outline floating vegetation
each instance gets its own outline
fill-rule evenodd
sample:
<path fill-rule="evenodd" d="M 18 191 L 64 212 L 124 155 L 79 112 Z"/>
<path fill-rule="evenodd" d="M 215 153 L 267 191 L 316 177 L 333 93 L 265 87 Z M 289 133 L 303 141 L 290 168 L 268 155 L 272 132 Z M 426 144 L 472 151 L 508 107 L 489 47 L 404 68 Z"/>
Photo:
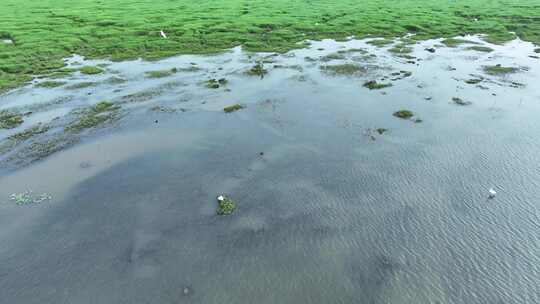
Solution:
<path fill-rule="evenodd" d="M 340 50 L 336 53 L 340 54 L 355 53 L 367 54 L 368 52 L 367 50 L 359 48 L 350 48 L 352 49 Z"/>
<path fill-rule="evenodd" d="M 197 66 L 193 65 L 190 66 L 185 68 L 176 68 L 178 72 L 196 72 L 201 70 L 202 69 Z"/>
<path fill-rule="evenodd" d="M 70 85 L 66 86 L 65 89 L 73 90 L 86 88 L 94 86 L 98 85 L 97 84 L 96 82 L 79 82 L 81 83 L 77 83 Z"/>
<path fill-rule="evenodd" d="M 390 87 L 393 85 L 390 83 L 379 83 L 376 81 L 372 80 L 364 83 L 363 86 L 370 89 L 370 90 L 386 88 L 386 87 Z"/>
<path fill-rule="evenodd" d="M 326 62 L 334 60 L 343 60 L 347 58 L 342 54 L 338 53 L 332 53 L 334 54 L 329 54 L 320 58 L 321 61 Z"/>
<path fill-rule="evenodd" d="M 39 124 L 37 125 L 29 128 L 23 131 L 14 134 L 8 137 L 8 139 L 16 141 L 23 141 L 33 137 L 33 136 L 41 134 L 46 132 L 51 128 L 48 126 Z"/>
<path fill-rule="evenodd" d="M 412 76 L 412 72 L 408 71 L 401 70 L 401 71 L 391 73 L 390 75 L 395 77 L 390 79 L 393 81 L 394 81 L 398 80 Z"/>
<path fill-rule="evenodd" d="M 269 72 L 264 68 L 263 63 L 259 62 L 247 71 L 246 72 L 247 75 L 252 76 L 258 76 L 262 78 Z"/>
<path fill-rule="evenodd" d="M 455 47 L 462 44 L 480 44 L 477 42 L 472 41 L 468 40 L 455 38 L 448 38 L 443 40 L 440 42 L 449 47 Z"/>
<path fill-rule="evenodd" d="M 382 135 L 388 131 L 388 129 L 384 128 L 377 128 L 376 131 L 378 134 Z"/>
<path fill-rule="evenodd" d="M 512 67 L 506 67 L 499 64 L 491 66 L 484 66 L 483 69 L 487 74 L 492 75 L 503 75 L 512 73 L 516 73 L 518 70 L 518 68 Z"/>
<path fill-rule="evenodd" d="M 303 58 L 305 59 L 304 60 L 308 62 L 316 62 L 317 60 L 317 59 L 307 56 Z"/>
<path fill-rule="evenodd" d="M 457 105 L 464 106 L 472 104 L 472 102 L 468 101 L 466 101 L 458 97 L 453 97 L 452 99 L 453 103 Z"/>
<path fill-rule="evenodd" d="M 216 89 L 221 87 L 219 86 L 223 86 L 227 84 L 228 82 L 228 80 L 224 78 L 219 78 L 221 79 L 209 79 L 208 82 L 207 80 L 205 85 L 207 88 Z"/>
<path fill-rule="evenodd" d="M 10 129 L 15 128 L 22 124 L 24 121 L 22 117 L 22 115 L 4 110 L 0 110 L 0 129 Z"/>
<path fill-rule="evenodd" d="M 365 43 L 379 47 L 385 46 L 393 43 L 393 40 L 389 39 L 376 39 L 368 41 Z"/>
<path fill-rule="evenodd" d="M 39 195 L 35 196 L 32 191 L 33 190 L 27 190 L 27 191 L 20 193 L 15 193 L 11 194 L 10 199 L 10 200 L 14 202 L 18 205 L 22 205 L 37 204 L 44 202 L 49 201 L 53 198 L 51 195 L 47 193 L 43 193 Z"/>
<path fill-rule="evenodd" d="M 425 50 L 431 53 L 435 53 L 436 51 L 436 49 L 432 47 L 430 48 L 426 48 Z"/>
<path fill-rule="evenodd" d="M 236 206 L 235 202 L 228 197 L 224 195 L 221 195 L 217 197 L 218 203 L 218 207 L 217 214 L 220 215 L 228 215 L 232 214 L 235 210 Z"/>
<path fill-rule="evenodd" d="M 362 67 L 355 64 L 338 64 L 336 65 L 324 65 L 320 66 L 320 69 L 324 72 L 331 74 L 338 75 L 352 75 L 365 72 L 367 70 L 366 69 Z"/>
<path fill-rule="evenodd" d="M 84 74 L 91 75 L 100 74 L 104 72 L 101 68 L 94 66 L 85 66 L 81 68 L 80 67 L 79 71 Z"/>
<path fill-rule="evenodd" d="M 158 89 L 149 89 L 151 90 L 147 90 L 126 95 L 121 97 L 123 103 L 124 102 L 129 103 L 138 102 L 142 102 L 147 101 L 161 94 L 161 91 Z"/>
<path fill-rule="evenodd" d="M 125 83 L 127 80 L 123 78 L 115 76 L 112 76 L 107 79 L 103 81 L 103 83 L 111 85 L 115 85 Z"/>
<path fill-rule="evenodd" d="M 48 88 L 53 88 L 61 86 L 65 84 L 66 84 L 66 82 L 58 81 L 44 81 L 42 82 L 41 82 L 36 85 L 37 87 Z"/>
<path fill-rule="evenodd" d="M 228 106 L 223 109 L 223 110 L 225 113 L 229 113 L 234 112 L 240 110 L 244 108 L 244 106 L 239 104 L 233 104 L 235 105 Z"/>
<path fill-rule="evenodd" d="M 82 114 L 79 120 L 67 126 L 66 130 L 74 132 L 79 132 L 85 129 L 92 128 L 97 126 L 103 123 L 112 121 L 113 119 L 117 117 L 117 110 L 121 109 L 119 106 L 107 101 L 102 101 L 87 109 L 83 110 Z"/>
<path fill-rule="evenodd" d="M 540 53 L 540 48 L 537 48 L 535 49 L 534 50 L 535 53 Z"/>
<path fill-rule="evenodd" d="M 18 153 L 6 161 L 26 162 L 28 163 L 42 159 L 52 154 L 62 150 L 78 142 L 79 140 L 78 138 L 70 136 L 62 136 L 42 141 L 34 142 L 30 145 L 17 152 Z"/>
<path fill-rule="evenodd" d="M 393 116 L 403 119 L 409 119 L 414 116 L 414 113 L 412 111 L 404 109 L 397 111 L 393 113 Z"/>
<path fill-rule="evenodd" d="M 470 50 L 481 52 L 492 52 L 493 50 L 492 48 L 484 46 L 471 46 L 465 49 Z"/>
<path fill-rule="evenodd" d="M 163 70 L 149 71 L 145 73 L 149 78 L 162 78 L 170 76 L 178 72 L 178 70 L 177 68 L 173 68 L 168 70 Z"/>

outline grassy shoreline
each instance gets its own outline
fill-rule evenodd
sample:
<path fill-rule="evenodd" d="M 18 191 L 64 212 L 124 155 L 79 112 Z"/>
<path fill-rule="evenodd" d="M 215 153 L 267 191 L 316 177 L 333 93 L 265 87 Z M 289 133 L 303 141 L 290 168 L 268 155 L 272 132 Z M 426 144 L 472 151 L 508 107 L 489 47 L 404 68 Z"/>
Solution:
<path fill-rule="evenodd" d="M 297 42 L 307 39 L 335 38 L 340 39 L 353 35 L 359 37 L 394 37 L 413 32 L 418 40 L 443 37 L 452 37 L 464 34 L 486 34 L 489 42 L 501 43 L 514 39 L 516 35 L 524 40 L 540 44 L 540 16 L 540 6 L 535 0 L 478 0 L 447 2 L 439 0 L 412 1 L 376 0 L 357 1 L 345 0 L 330 3 L 321 0 L 271 1 L 254 0 L 186 1 L 115 0 L 111 1 L 87 0 L 76 1 L 58 0 L 32 1 L 28 0 L 4 0 L 0 12 L 0 92 L 19 86 L 32 79 L 34 75 L 47 75 L 65 66 L 62 59 L 75 53 L 91 58 L 110 58 L 114 60 L 122 60 L 142 57 L 151 60 L 186 53 L 212 53 L 240 45 L 251 51 L 275 51 L 282 52 L 302 46 Z M 165 31 L 169 39 L 160 38 L 159 30 Z"/>

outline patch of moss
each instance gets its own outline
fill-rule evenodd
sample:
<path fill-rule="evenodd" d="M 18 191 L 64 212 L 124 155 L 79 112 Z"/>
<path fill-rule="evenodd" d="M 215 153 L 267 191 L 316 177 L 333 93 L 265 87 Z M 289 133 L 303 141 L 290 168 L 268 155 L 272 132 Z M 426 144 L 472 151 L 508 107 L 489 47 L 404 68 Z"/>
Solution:
<path fill-rule="evenodd" d="M 326 65 L 320 66 L 320 69 L 324 72 L 331 74 L 338 75 L 352 75 L 365 72 L 365 68 L 362 67 L 355 64 L 339 64 L 335 65 Z"/>
<path fill-rule="evenodd" d="M 94 66 L 85 66 L 81 68 L 80 67 L 79 71 L 84 74 L 89 75 L 91 75 L 100 74 L 104 72 L 101 68 Z"/>
<path fill-rule="evenodd" d="M 10 140 L 19 141 L 23 141 L 33 137 L 33 136 L 41 134 L 46 132 L 51 128 L 48 126 L 39 124 L 37 125 L 29 128 L 25 130 L 12 135 L 8 137 Z"/>
<path fill-rule="evenodd" d="M 107 101 L 102 101 L 82 111 L 81 115 L 78 121 L 76 121 L 66 127 L 66 130 L 73 132 L 79 132 L 86 129 L 95 127 L 104 123 L 112 121 L 113 119 L 117 117 L 117 111 L 121 108 L 119 106 Z"/>
<path fill-rule="evenodd" d="M 397 111 L 393 113 L 393 116 L 403 119 L 408 119 L 414 116 L 414 113 L 412 111 L 404 109 Z"/>
<path fill-rule="evenodd" d="M 485 72 L 490 75 L 503 75 L 512 73 L 516 73 L 518 70 L 518 68 L 512 67 L 508 67 L 502 66 L 499 64 L 491 66 L 484 66 L 483 68 L 484 72 Z"/>
<path fill-rule="evenodd" d="M 235 211 L 236 207 L 236 203 L 231 199 L 227 197 L 223 197 L 223 199 L 222 200 L 218 200 L 218 207 L 217 214 L 220 215 L 229 215 L 233 213 Z"/>
<path fill-rule="evenodd" d="M 10 129 L 15 128 L 22 124 L 24 121 L 22 117 L 22 115 L 4 110 L 0 110 L 0 129 Z"/>
<path fill-rule="evenodd" d="M 247 71 L 246 72 L 247 75 L 254 76 L 258 76 L 262 78 L 269 72 L 264 68 L 263 64 L 259 62 Z"/>
<path fill-rule="evenodd" d="M 41 82 L 36 85 L 38 87 L 49 88 L 53 88 L 61 86 L 65 84 L 66 84 L 66 82 L 58 81 L 43 81 L 45 82 Z"/>
<path fill-rule="evenodd" d="M 244 108 L 245 107 L 239 104 L 233 104 L 235 105 L 228 106 L 223 109 L 223 110 L 225 113 L 229 113 L 234 112 L 240 110 Z"/>
<path fill-rule="evenodd" d="M 467 50 L 471 50 L 481 52 L 492 52 L 493 50 L 492 48 L 484 46 L 470 46 L 472 47 L 468 47 Z"/>
<path fill-rule="evenodd" d="M 162 70 L 150 71 L 146 72 L 147 77 L 152 78 L 162 78 L 170 76 L 174 74 L 179 70 L 175 68 L 171 68 L 173 69 L 166 70 Z"/>
<path fill-rule="evenodd" d="M 443 44 L 449 47 L 457 47 L 458 45 L 465 44 L 480 44 L 477 42 L 472 41 L 468 40 L 455 38 L 448 38 L 441 41 Z"/>
<path fill-rule="evenodd" d="M 386 88 L 386 87 L 390 87 L 393 85 L 390 83 L 379 83 L 376 81 L 372 80 L 364 83 L 363 86 L 370 89 L 370 90 Z"/>
<path fill-rule="evenodd" d="M 162 106 L 156 106 L 154 107 L 153 107 L 149 110 L 156 112 L 171 113 L 175 113 L 176 111 L 176 109 Z"/>

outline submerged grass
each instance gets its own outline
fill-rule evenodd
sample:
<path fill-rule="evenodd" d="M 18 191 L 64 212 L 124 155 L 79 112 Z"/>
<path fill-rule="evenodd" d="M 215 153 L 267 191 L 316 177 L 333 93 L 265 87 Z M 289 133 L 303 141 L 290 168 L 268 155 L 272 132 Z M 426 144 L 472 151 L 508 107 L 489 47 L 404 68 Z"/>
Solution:
<path fill-rule="evenodd" d="M 240 110 L 244 108 L 245 107 L 239 104 L 233 104 L 235 105 L 228 106 L 223 109 L 223 110 L 225 113 L 229 113 L 234 112 Z"/>
<path fill-rule="evenodd" d="M 379 83 L 376 81 L 368 81 L 363 84 L 363 86 L 371 90 L 378 89 L 380 89 L 390 87 L 392 86 L 392 83 Z"/>
<path fill-rule="evenodd" d="M 18 86 L 38 75 L 50 74 L 66 65 L 62 59 L 74 53 L 90 58 L 108 58 L 119 60 L 139 58 L 156 59 L 183 53 L 211 53 L 239 45 L 250 51 L 284 51 L 303 46 L 297 42 L 307 39 L 335 38 L 342 39 L 351 35 L 358 37 L 395 37 L 410 33 L 415 33 L 414 39 L 453 37 L 463 34 L 485 33 L 489 42 L 503 42 L 513 39 L 516 35 L 525 40 L 540 44 L 540 7 L 537 0 L 476 0 L 447 2 L 438 0 L 425 0 L 420 3 L 415 0 L 341 0 L 335 1 L 311 0 L 286 1 L 244 0 L 214 1 L 208 0 L 194 1 L 180 0 L 176 1 L 126 0 L 103 1 L 87 0 L 71 1 L 67 0 L 47 1 L 15 0 L 3 0 L 0 12 L 1 36 L 13 43 L 0 43 L 0 91 Z M 168 39 L 160 38 L 160 29 L 167 33 Z"/>
<path fill-rule="evenodd" d="M 492 52 L 493 50 L 492 48 L 484 46 L 470 46 L 472 47 L 468 47 L 467 50 L 471 50 L 481 52 Z"/>
<path fill-rule="evenodd" d="M 178 70 L 175 68 L 173 68 L 168 70 L 164 70 L 150 71 L 146 72 L 147 77 L 152 78 L 162 78 L 166 77 L 171 76 L 177 72 Z"/>
<path fill-rule="evenodd" d="M 94 66 L 85 66 L 81 68 L 80 67 L 79 71 L 84 74 L 89 75 L 91 75 L 100 74 L 104 72 L 101 68 Z"/>
<path fill-rule="evenodd" d="M 443 44 L 449 47 L 456 47 L 463 44 L 479 44 L 476 42 L 472 41 L 463 39 L 453 38 L 448 38 L 441 41 Z"/>
<path fill-rule="evenodd" d="M 21 114 L 16 113 L 5 110 L 0 110 L 0 129 L 12 129 L 17 127 L 23 123 L 24 121 Z"/>
<path fill-rule="evenodd" d="M 25 130 L 12 135 L 8 137 L 10 139 L 16 141 L 23 141 L 31 138 L 37 135 L 47 132 L 50 128 L 50 127 L 46 125 L 39 124 L 37 125 L 29 128 Z"/>
<path fill-rule="evenodd" d="M 93 106 L 82 111 L 81 115 L 78 120 L 72 123 L 66 127 L 67 131 L 75 132 L 79 132 L 84 130 L 90 128 L 96 127 L 104 123 L 109 122 L 113 120 L 118 117 L 117 113 L 121 106 L 119 106 L 107 101 L 103 101 L 98 103 Z"/>
<path fill-rule="evenodd" d="M 65 84 L 66 84 L 66 82 L 58 81 L 44 81 L 39 83 L 35 86 L 39 87 L 48 88 L 53 88 L 61 86 Z"/>

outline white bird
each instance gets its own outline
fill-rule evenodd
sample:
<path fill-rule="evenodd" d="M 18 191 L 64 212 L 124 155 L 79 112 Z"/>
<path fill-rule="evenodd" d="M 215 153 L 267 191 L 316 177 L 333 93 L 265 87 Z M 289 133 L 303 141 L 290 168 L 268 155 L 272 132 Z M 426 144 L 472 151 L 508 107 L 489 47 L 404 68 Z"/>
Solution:
<path fill-rule="evenodd" d="M 221 195 L 217 197 L 218 202 L 219 201 L 223 201 L 224 200 L 224 196 L 222 195 Z"/>
<path fill-rule="evenodd" d="M 495 198 L 496 194 L 497 194 L 495 190 L 492 188 L 491 187 L 488 191 L 489 193 L 488 198 L 492 199 Z"/>
<path fill-rule="evenodd" d="M 161 37 L 165 38 L 166 40 L 167 36 L 162 29 L 160 32 Z"/>

